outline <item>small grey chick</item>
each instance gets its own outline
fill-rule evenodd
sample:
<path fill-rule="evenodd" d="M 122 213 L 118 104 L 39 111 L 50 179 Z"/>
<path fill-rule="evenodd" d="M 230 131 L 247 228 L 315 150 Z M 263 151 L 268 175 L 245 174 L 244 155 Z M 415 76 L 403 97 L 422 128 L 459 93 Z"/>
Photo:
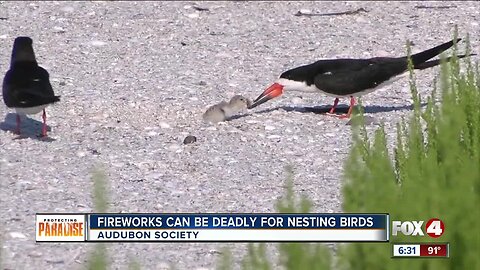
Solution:
<path fill-rule="evenodd" d="M 207 122 L 216 123 L 221 122 L 227 120 L 243 109 L 247 108 L 251 104 L 250 100 L 240 95 L 234 95 L 228 103 L 223 101 L 208 108 L 206 112 L 203 115 L 203 119 Z"/>

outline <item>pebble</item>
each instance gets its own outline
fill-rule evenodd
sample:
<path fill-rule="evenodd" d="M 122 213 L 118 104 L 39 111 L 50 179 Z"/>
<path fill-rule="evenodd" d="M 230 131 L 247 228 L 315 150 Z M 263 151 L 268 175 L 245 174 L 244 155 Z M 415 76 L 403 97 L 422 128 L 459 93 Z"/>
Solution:
<path fill-rule="evenodd" d="M 200 15 L 197 13 L 192 13 L 185 15 L 190 18 L 199 18 Z"/>
<path fill-rule="evenodd" d="M 51 258 L 47 258 L 45 261 L 52 264 L 63 264 L 64 262 L 64 260 L 57 257 L 53 257 Z"/>
<path fill-rule="evenodd" d="M 183 142 L 185 144 L 189 144 L 194 143 L 198 140 L 197 139 L 195 136 L 190 135 L 186 137 L 185 138 Z"/>
<path fill-rule="evenodd" d="M 154 131 L 149 131 L 146 135 L 149 137 L 153 137 L 158 135 L 158 133 Z"/>
<path fill-rule="evenodd" d="M 274 126 L 266 125 L 265 128 L 265 130 L 267 130 L 271 131 L 276 129 L 276 127 Z"/>
<path fill-rule="evenodd" d="M 93 46 L 98 47 L 106 45 L 107 43 L 102 41 L 96 40 L 92 41 L 89 43 Z"/>
<path fill-rule="evenodd" d="M 312 14 L 312 11 L 309 9 L 300 9 L 300 11 L 299 12 L 303 14 Z"/>
<path fill-rule="evenodd" d="M 364 18 L 365 17 L 360 16 L 356 18 L 356 22 L 359 23 L 366 23 L 369 21 Z"/>
<path fill-rule="evenodd" d="M 159 262 L 161 263 L 158 263 L 156 267 L 155 268 L 155 269 L 160 270 L 167 270 L 172 269 L 171 265 L 167 263 L 163 262 Z"/>
<path fill-rule="evenodd" d="M 181 152 L 182 150 L 178 144 L 172 144 L 168 146 L 168 149 L 173 152 Z"/>
<path fill-rule="evenodd" d="M 159 122 L 159 124 L 160 128 L 165 129 L 171 128 L 170 124 L 169 124 L 165 122 Z"/>
<path fill-rule="evenodd" d="M 43 253 L 39 251 L 35 251 L 35 250 L 31 252 L 27 255 L 29 256 L 32 257 L 40 257 L 44 254 Z"/>
<path fill-rule="evenodd" d="M 66 32 L 65 29 L 61 28 L 63 27 L 56 26 L 54 27 L 53 28 L 53 32 L 56 33 L 62 33 Z"/>
<path fill-rule="evenodd" d="M 303 103 L 303 99 L 299 97 L 293 97 L 291 100 L 292 103 L 296 105 L 301 104 Z"/>
<path fill-rule="evenodd" d="M 64 6 L 66 7 L 62 7 L 60 10 L 64 12 L 70 13 L 74 11 L 74 8 L 71 6 Z"/>
<path fill-rule="evenodd" d="M 9 234 L 11 238 L 16 239 L 25 239 L 28 237 L 22 233 L 18 232 L 10 232 Z"/>

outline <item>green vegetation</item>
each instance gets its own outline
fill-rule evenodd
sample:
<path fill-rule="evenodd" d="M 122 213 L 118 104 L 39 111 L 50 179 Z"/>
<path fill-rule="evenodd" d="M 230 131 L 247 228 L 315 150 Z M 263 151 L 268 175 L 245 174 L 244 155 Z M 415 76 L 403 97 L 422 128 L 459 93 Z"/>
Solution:
<path fill-rule="evenodd" d="M 93 197 L 95 212 L 98 213 L 103 213 L 107 212 L 108 206 L 108 202 L 107 193 L 108 195 L 107 179 L 103 171 L 103 170 L 96 169 L 93 173 L 92 177 L 93 187 Z M 108 264 L 107 259 L 108 254 L 104 243 L 97 243 L 94 248 L 94 249 L 90 255 L 90 259 L 88 260 L 87 269 L 92 270 L 103 270 L 107 269 Z"/>
<path fill-rule="evenodd" d="M 437 85 L 428 100 L 428 105 L 424 111 L 420 111 L 420 97 L 417 93 L 413 78 L 411 75 L 411 88 L 414 99 L 414 112 L 409 121 L 399 124 L 397 130 L 397 141 L 393 152 L 389 153 L 384 128 L 380 127 L 375 133 L 373 141 L 370 143 L 364 127 L 359 126 L 354 135 L 354 145 L 345 167 L 345 180 L 343 190 L 345 212 L 389 212 L 392 220 L 426 220 L 436 217 L 442 219 L 445 224 L 445 234 L 438 239 L 444 242 L 450 242 L 450 259 L 391 259 L 391 244 L 353 244 L 344 246 L 341 251 L 342 269 L 480 269 L 480 265 L 477 258 L 480 247 L 480 237 L 475 225 L 480 221 L 480 211 L 478 207 L 480 200 L 480 84 L 478 68 L 474 69 L 468 58 L 465 73 L 460 72 L 458 59 L 453 59 L 451 64 L 442 64 L 440 88 L 441 104 L 435 103 L 437 96 Z M 433 241 L 427 237 L 422 238 L 399 236 L 390 240 L 397 242 L 418 242 Z"/>
<path fill-rule="evenodd" d="M 279 250 L 280 254 L 278 264 L 287 269 L 297 269 L 314 270 L 329 269 L 331 264 L 331 257 L 330 250 L 324 244 L 284 243 L 279 243 Z M 306 213 L 310 212 L 312 203 L 306 197 L 302 197 L 299 202 L 296 202 L 293 190 L 293 171 L 291 167 L 287 167 L 287 171 L 288 175 L 286 193 L 285 197 L 279 200 L 276 207 L 279 213 Z M 268 259 L 266 252 L 266 248 L 265 244 L 249 244 L 247 256 L 243 259 L 242 269 L 258 269 L 263 270 L 276 269 Z M 221 269 L 230 269 L 225 267 Z"/>

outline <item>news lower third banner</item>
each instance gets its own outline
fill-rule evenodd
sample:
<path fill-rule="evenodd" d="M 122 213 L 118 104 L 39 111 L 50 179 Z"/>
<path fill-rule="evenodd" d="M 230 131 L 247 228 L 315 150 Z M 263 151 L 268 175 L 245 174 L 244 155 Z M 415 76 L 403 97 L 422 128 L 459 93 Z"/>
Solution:
<path fill-rule="evenodd" d="M 387 242 L 389 238 L 388 226 L 389 222 L 389 214 L 36 214 L 36 242 L 43 242 Z"/>

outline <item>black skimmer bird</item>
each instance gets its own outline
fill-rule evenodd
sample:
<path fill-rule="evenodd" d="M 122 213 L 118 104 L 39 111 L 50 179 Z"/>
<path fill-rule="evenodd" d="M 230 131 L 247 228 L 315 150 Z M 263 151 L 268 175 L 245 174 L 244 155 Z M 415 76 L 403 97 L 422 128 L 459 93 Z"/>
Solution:
<path fill-rule="evenodd" d="M 203 115 L 203 119 L 207 122 L 215 123 L 224 121 L 231 117 L 241 110 L 246 108 L 250 105 L 251 101 L 248 99 L 240 95 L 234 95 L 228 103 L 223 101 L 208 108 Z"/>
<path fill-rule="evenodd" d="M 336 98 L 328 114 L 333 114 L 338 103 L 340 97 L 350 97 L 350 106 L 347 114 L 340 115 L 341 118 L 349 118 L 355 105 L 355 97 L 369 93 L 377 89 L 402 77 L 408 70 L 408 59 L 405 55 L 404 57 L 378 57 L 367 59 L 334 59 L 320 60 L 310 64 L 291 69 L 281 74 L 280 78 L 253 101 L 249 109 L 253 108 L 273 98 L 280 96 L 285 91 L 319 92 Z M 453 46 L 455 40 L 453 40 L 427 50 L 413 55 L 411 57 L 414 69 L 425 69 L 441 64 L 440 60 L 427 61 Z M 467 55 L 459 55 L 459 59 Z M 460 41 L 462 39 L 457 39 L 456 42 Z M 451 60 L 450 56 L 447 60 Z"/>
<path fill-rule="evenodd" d="M 20 135 L 20 123 L 21 125 L 20 115 L 35 114 L 39 113 L 43 110 L 43 118 L 42 137 L 47 136 L 46 114 L 45 109 L 48 105 L 59 101 L 60 97 L 55 95 L 49 80 L 49 74 L 44 68 L 40 67 L 37 63 L 32 45 L 32 39 L 28 37 L 17 37 L 14 42 L 11 58 L 10 68 L 5 75 L 3 82 L 3 100 L 7 107 L 15 109 L 17 114 L 17 122 L 16 133 Z"/>

